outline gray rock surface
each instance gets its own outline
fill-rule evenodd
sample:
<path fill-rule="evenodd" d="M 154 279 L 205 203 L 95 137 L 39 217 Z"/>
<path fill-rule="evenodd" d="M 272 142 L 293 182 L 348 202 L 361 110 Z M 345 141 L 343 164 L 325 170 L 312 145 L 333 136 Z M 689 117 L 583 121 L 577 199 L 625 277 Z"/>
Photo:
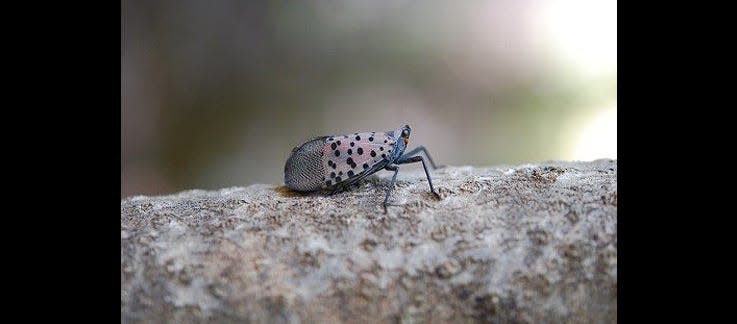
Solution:
<path fill-rule="evenodd" d="M 162 197 L 133 196 L 121 200 L 121 321 L 125 323 L 152 322 L 358 323 L 379 322 L 414 322 L 615 323 L 617 319 L 617 160 L 599 160 L 591 162 L 547 162 L 539 164 L 482 168 L 450 166 L 432 171 L 433 182 L 442 199 L 431 196 L 422 169 L 401 168 L 387 215 L 381 205 L 392 172 L 380 172 L 348 191 L 329 196 L 317 193 L 302 195 L 290 191 L 282 185 L 255 185 L 210 191 L 193 190 Z"/>

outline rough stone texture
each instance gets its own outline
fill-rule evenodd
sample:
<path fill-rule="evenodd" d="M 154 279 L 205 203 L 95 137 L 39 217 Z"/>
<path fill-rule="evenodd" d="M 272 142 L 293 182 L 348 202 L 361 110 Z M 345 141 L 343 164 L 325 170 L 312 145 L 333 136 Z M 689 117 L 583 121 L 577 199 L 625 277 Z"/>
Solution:
<path fill-rule="evenodd" d="M 431 172 L 441 200 L 431 196 L 422 169 L 401 168 L 387 215 L 381 206 L 391 173 L 383 171 L 346 192 L 328 196 L 320 194 L 297 194 L 280 185 L 256 185 L 211 191 L 191 190 L 168 196 L 150 197 L 138 196 L 121 199 L 121 322 L 254 322 L 258 323 L 413 322 L 615 323 L 617 319 L 617 160 L 599 160 L 591 162 L 547 162 L 535 165 L 501 166 L 487 168 L 447 167 Z"/>

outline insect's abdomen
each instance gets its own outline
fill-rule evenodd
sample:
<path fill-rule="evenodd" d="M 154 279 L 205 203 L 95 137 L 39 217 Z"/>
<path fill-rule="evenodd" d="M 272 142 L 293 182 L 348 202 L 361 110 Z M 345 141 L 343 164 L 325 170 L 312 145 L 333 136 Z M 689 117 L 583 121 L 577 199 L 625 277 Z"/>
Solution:
<path fill-rule="evenodd" d="M 321 189 L 325 173 L 322 157 L 323 157 L 323 147 L 327 136 L 311 140 L 294 149 L 285 164 L 285 185 L 292 190 L 301 191 L 315 191 Z"/>

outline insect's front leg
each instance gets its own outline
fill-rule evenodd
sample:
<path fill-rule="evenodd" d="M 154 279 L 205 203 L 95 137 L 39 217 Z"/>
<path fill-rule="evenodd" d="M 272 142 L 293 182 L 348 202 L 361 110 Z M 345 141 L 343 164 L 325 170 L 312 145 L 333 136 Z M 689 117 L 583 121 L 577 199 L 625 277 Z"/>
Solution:
<path fill-rule="evenodd" d="M 405 164 L 409 163 L 422 162 L 423 167 L 432 193 L 438 198 L 440 198 L 440 196 L 434 189 L 431 178 L 423 157 L 421 156 L 412 156 L 408 157 L 404 155 L 395 161 L 396 164 Z"/>
<path fill-rule="evenodd" d="M 385 169 L 390 171 L 394 171 L 394 174 L 387 190 L 386 196 L 384 202 L 383 201 L 384 212 L 386 215 L 387 211 L 387 202 L 395 184 L 396 178 L 399 170 L 398 166 L 394 164 L 390 164 L 390 165 L 385 166 Z"/>
<path fill-rule="evenodd" d="M 414 149 L 402 155 L 399 159 L 399 160 L 404 159 L 406 159 L 415 155 L 420 152 L 424 152 L 424 153 L 427 157 L 433 169 L 437 169 L 437 167 L 428 151 L 427 150 L 424 146 L 419 146 Z"/>

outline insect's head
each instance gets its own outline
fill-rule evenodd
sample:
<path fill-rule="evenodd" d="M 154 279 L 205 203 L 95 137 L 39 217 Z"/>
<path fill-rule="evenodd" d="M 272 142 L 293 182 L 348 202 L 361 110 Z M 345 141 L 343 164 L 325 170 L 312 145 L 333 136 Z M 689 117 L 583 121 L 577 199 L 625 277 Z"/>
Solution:
<path fill-rule="evenodd" d="M 404 139 L 405 145 L 408 144 L 411 131 L 411 129 L 409 125 L 406 125 L 402 128 L 401 137 Z"/>

